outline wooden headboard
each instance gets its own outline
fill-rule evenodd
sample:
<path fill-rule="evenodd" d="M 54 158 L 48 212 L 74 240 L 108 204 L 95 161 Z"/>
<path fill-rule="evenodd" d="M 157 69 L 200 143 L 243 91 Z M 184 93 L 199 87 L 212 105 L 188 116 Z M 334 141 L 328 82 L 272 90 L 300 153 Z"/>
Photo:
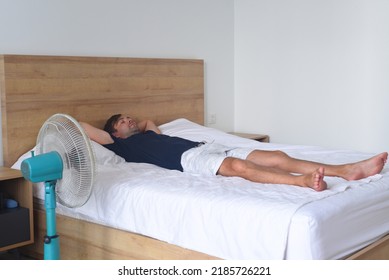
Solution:
<path fill-rule="evenodd" d="M 0 83 L 2 126 L 3 158 L 5 166 L 11 166 L 19 156 L 34 146 L 40 127 L 47 118 L 56 113 L 65 113 L 96 126 L 102 127 L 108 117 L 117 113 L 127 113 L 138 119 L 151 119 L 160 124 L 174 119 L 183 117 L 203 125 L 204 119 L 204 73 L 202 60 L 172 59 L 150 59 L 128 58 L 44 56 L 8 55 L 0 55 Z"/>

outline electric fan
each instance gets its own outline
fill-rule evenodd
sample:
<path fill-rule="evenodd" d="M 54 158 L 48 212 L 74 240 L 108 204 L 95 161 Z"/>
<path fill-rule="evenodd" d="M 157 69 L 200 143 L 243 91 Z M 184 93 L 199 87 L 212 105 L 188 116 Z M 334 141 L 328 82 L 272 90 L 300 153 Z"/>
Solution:
<path fill-rule="evenodd" d="M 32 154 L 32 157 L 23 161 L 21 165 L 21 170 L 24 178 L 34 183 L 45 182 L 45 204 L 47 233 L 44 239 L 44 259 L 59 259 L 60 254 L 59 245 L 59 237 L 56 232 L 56 200 L 63 205 L 69 207 L 79 207 L 86 203 L 89 198 L 92 189 L 95 169 L 94 155 L 91 146 L 89 138 L 76 120 L 70 116 L 65 114 L 55 114 L 45 121 L 39 132 L 37 139 L 36 151 L 37 155 Z"/>

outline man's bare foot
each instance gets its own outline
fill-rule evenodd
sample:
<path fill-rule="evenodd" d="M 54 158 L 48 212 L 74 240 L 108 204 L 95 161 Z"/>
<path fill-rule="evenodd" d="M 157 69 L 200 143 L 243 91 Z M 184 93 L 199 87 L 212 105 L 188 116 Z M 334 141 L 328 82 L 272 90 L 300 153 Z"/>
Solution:
<path fill-rule="evenodd" d="M 373 157 L 362 161 L 346 165 L 345 166 L 345 175 L 341 177 L 347 180 L 357 180 L 361 179 L 380 173 L 382 170 L 387 161 L 388 156 L 388 152 L 384 152 Z"/>
<path fill-rule="evenodd" d="M 303 175 L 302 176 L 304 182 L 303 186 L 305 187 L 309 187 L 317 191 L 322 191 L 326 189 L 327 189 L 327 184 L 324 180 L 324 169 L 323 167 L 319 167 L 318 169 L 311 174 Z"/>
<path fill-rule="evenodd" d="M 321 167 L 316 170 L 316 171 L 312 173 L 312 183 L 313 183 L 311 187 L 312 188 L 317 191 L 322 191 L 326 189 L 327 189 L 327 184 L 324 180 L 324 169 L 325 168 Z"/>

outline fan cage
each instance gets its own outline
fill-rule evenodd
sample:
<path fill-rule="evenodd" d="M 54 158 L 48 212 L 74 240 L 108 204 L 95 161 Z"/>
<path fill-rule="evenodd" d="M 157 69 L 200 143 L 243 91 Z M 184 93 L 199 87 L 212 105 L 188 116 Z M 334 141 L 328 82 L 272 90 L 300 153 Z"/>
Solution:
<path fill-rule="evenodd" d="M 43 125 L 39 132 L 37 140 L 37 154 L 41 154 L 53 151 L 59 152 L 63 162 L 63 174 L 62 179 L 57 181 L 56 188 L 56 194 L 58 202 L 68 207 L 79 207 L 85 204 L 90 196 L 93 185 L 95 170 L 95 166 L 94 153 L 89 138 L 86 134 L 81 126 L 75 119 L 68 115 L 64 114 L 55 114 L 48 119 Z"/>

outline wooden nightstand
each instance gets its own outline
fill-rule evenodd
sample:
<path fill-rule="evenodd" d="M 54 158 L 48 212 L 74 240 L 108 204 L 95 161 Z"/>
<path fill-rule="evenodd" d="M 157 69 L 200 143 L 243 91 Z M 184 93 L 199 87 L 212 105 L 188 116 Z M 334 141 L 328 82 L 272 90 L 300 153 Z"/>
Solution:
<path fill-rule="evenodd" d="M 9 198 L 18 201 L 18 207 L 16 208 L 5 209 L 3 204 L 3 209 L 0 209 L 0 251 L 4 251 L 34 243 L 33 218 L 33 197 L 32 184 L 28 181 L 24 179 L 20 171 L 5 167 L 0 167 L 0 191 L 2 194 L 3 198 Z"/>
<path fill-rule="evenodd" d="M 241 137 L 250 139 L 255 140 L 260 142 L 264 142 L 268 143 L 269 141 L 269 137 L 268 135 L 258 134 L 243 133 L 235 132 L 229 132 L 229 134 L 235 135 Z"/>

